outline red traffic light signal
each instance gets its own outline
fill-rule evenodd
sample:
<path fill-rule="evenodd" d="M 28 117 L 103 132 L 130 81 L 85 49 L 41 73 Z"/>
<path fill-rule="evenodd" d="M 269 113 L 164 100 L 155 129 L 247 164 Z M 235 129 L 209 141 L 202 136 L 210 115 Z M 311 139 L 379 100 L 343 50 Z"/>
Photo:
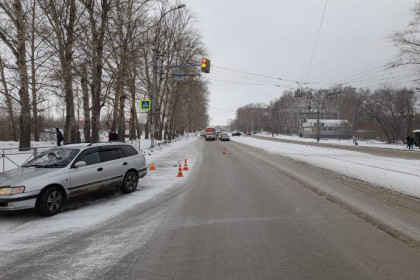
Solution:
<path fill-rule="evenodd" d="M 201 67 L 202 72 L 206 73 L 210 73 L 210 60 L 205 58 L 202 58 Z"/>

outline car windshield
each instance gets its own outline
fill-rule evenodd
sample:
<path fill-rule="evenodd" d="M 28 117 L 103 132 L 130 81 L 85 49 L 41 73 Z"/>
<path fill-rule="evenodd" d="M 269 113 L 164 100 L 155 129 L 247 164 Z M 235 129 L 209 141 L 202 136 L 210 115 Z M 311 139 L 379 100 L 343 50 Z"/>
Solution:
<path fill-rule="evenodd" d="M 59 148 L 55 148 L 46 151 L 40 154 L 36 157 L 22 166 L 25 167 L 48 168 L 61 168 L 67 166 L 74 158 L 78 154 L 80 150 L 78 149 Z"/>

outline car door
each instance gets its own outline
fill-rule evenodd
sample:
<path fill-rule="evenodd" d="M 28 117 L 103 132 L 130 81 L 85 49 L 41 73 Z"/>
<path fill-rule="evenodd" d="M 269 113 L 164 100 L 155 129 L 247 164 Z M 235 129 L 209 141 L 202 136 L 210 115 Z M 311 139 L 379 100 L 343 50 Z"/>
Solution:
<path fill-rule="evenodd" d="M 75 160 L 72 165 L 70 171 L 70 186 L 68 189 L 70 195 L 72 195 L 96 189 L 100 186 L 104 179 L 103 168 L 101 165 L 98 147 L 93 147 L 83 151 Z M 85 161 L 86 165 L 77 168 L 73 165 L 81 161 Z"/>
<path fill-rule="evenodd" d="M 99 148 L 99 153 L 101 164 L 103 168 L 103 175 L 106 180 L 103 186 L 106 187 L 110 187 L 114 186 L 121 185 L 123 180 L 128 163 L 125 160 L 124 155 L 122 151 L 120 146 L 114 145 L 108 146 L 103 146 Z"/>
<path fill-rule="evenodd" d="M 139 178 L 141 178 L 145 176 L 147 172 L 146 161 L 143 155 L 138 152 L 133 146 L 129 145 L 122 145 L 122 150 L 125 156 L 124 162 L 128 162 L 126 170 L 127 171 L 130 169 L 134 169 L 138 172 Z"/>

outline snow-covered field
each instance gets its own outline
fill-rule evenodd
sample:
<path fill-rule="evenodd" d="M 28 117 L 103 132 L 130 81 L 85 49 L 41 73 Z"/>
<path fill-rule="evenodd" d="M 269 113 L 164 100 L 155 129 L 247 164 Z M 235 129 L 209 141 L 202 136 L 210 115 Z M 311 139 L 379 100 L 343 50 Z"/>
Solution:
<path fill-rule="evenodd" d="M 403 150 L 407 149 L 405 144 L 390 144 L 383 142 L 375 140 L 357 140 L 359 146 L 377 148 L 390 149 Z M 292 136 L 288 135 L 276 135 L 272 136 L 271 134 L 263 133 L 259 133 L 254 135 L 271 138 L 277 138 L 286 140 L 303 142 L 310 143 L 317 143 L 316 139 L 300 137 L 296 135 Z M 347 146 L 354 146 L 353 139 L 321 139 L 319 143 L 324 143 L 329 144 Z M 420 150 L 417 146 L 413 151 L 420 152 Z"/>
<path fill-rule="evenodd" d="M 148 171 L 147 175 L 139 181 L 139 188 L 134 192 L 127 195 L 117 194 L 113 197 L 95 201 L 71 211 L 65 211 L 55 216 L 46 218 L 40 217 L 34 212 L 27 211 L 9 216 L 4 214 L 0 215 L 0 252 L 5 251 L 38 246 L 43 245 L 38 242 L 31 242 L 34 240 L 44 240 L 45 243 L 52 242 L 57 238 L 65 236 L 74 232 L 97 224 L 111 217 L 119 214 L 137 205 L 152 199 L 157 195 L 185 181 L 193 170 L 199 159 L 198 152 L 193 144 L 199 137 L 190 137 L 189 139 L 185 138 L 157 148 L 153 150 L 147 149 L 144 151 L 148 164 L 153 162 L 157 169 L 156 171 Z M 178 168 L 178 163 L 184 161 L 184 157 L 188 159 L 188 166 L 191 171 L 183 171 L 185 178 L 177 178 Z"/>
<path fill-rule="evenodd" d="M 301 161 L 345 175 L 375 184 L 402 193 L 420 198 L 420 160 L 411 160 L 376 156 L 364 153 L 337 149 L 317 147 L 299 144 L 292 144 L 266 140 L 257 139 L 249 137 L 231 137 L 231 140 L 252 146 L 257 147 L 272 153 L 277 153 L 281 155 Z"/>

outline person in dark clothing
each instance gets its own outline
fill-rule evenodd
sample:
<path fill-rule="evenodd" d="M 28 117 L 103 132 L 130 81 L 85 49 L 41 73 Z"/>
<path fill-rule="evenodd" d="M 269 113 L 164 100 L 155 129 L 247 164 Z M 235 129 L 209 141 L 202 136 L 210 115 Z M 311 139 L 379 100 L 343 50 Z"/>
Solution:
<path fill-rule="evenodd" d="M 412 150 L 414 149 L 414 145 L 415 139 L 413 137 L 409 137 L 409 143 L 408 141 L 409 149 Z"/>
<path fill-rule="evenodd" d="M 118 134 L 114 131 L 116 130 L 111 130 L 108 137 L 110 142 L 114 141 L 118 141 Z"/>
<path fill-rule="evenodd" d="M 410 143 L 409 145 L 410 141 L 410 137 L 409 134 L 406 138 L 406 144 L 408 145 L 405 147 L 410 149 Z"/>
<path fill-rule="evenodd" d="M 60 128 L 56 128 L 57 144 L 57 146 L 61 146 L 61 142 L 62 142 L 64 138 L 63 139 L 63 135 L 59 129 Z"/>

